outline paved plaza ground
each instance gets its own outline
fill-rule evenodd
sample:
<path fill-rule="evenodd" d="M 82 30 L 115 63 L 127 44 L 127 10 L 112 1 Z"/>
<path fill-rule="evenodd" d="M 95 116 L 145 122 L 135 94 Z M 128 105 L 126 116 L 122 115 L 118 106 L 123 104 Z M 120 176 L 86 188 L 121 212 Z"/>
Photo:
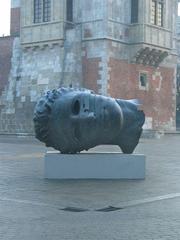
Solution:
<path fill-rule="evenodd" d="M 44 179 L 43 172 L 43 158 L 47 148 L 32 137 L 24 137 L 0 136 L 0 240 L 93 240 L 180 240 L 180 134 L 162 136 L 160 139 L 141 139 L 140 143 L 136 149 L 135 153 L 142 153 L 146 155 L 146 180 L 77 180 L 61 181 Z M 93 151 L 117 151 L 117 147 L 100 146 Z"/>

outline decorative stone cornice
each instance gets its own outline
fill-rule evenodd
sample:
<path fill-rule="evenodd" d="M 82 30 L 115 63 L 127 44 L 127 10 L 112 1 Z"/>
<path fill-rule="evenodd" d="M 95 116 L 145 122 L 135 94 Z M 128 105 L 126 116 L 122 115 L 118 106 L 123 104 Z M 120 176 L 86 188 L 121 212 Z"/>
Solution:
<path fill-rule="evenodd" d="M 135 59 L 135 63 L 140 64 L 152 66 L 157 67 L 159 66 L 159 64 L 170 54 L 166 51 L 165 51 L 153 48 L 147 47 L 143 47 L 139 49 L 139 50 L 136 54 L 134 58 Z"/>

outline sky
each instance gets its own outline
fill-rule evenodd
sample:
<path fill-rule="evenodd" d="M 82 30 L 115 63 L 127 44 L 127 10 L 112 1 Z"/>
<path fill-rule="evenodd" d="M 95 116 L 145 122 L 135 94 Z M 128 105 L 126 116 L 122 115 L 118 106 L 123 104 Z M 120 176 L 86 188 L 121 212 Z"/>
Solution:
<path fill-rule="evenodd" d="M 10 4 L 11 0 L 0 0 L 0 36 L 4 35 L 6 35 L 4 36 L 9 35 L 10 31 Z M 180 5 L 179 3 L 178 12 L 179 17 L 180 15 Z"/>
<path fill-rule="evenodd" d="M 0 0 L 0 36 L 5 35 L 9 35 L 10 29 L 10 4 L 11 0 Z"/>

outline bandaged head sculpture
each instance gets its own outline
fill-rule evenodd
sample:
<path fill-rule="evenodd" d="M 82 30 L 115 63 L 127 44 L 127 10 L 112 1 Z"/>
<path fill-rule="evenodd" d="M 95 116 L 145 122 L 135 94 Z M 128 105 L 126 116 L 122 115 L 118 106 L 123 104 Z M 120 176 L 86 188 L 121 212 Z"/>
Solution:
<path fill-rule="evenodd" d="M 145 116 L 142 110 L 139 110 L 139 104 L 137 100 L 128 100 L 118 99 L 97 95 L 92 91 L 85 89 L 61 88 L 60 89 L 49 91 L 40 99 L 35 108 L 34 117 L 34 122 L 36 138 L 43 142 L 48 146 L 52 147 L 58 150 L 62 153 L 77 153 L 102 144 L 118 145 L 121 149 L 123 153 L 132 153 L 137 145 L 142 132 L 142 127 L 145 120 Z"/>

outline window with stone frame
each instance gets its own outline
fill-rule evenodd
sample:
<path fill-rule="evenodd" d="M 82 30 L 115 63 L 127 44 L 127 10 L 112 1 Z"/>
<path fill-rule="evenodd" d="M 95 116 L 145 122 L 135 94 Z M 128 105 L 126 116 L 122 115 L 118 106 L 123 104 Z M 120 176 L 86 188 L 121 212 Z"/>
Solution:
<path fill-rule="evenodd" d="M 43 3 L 43 21 L 46 22 L 50 21 L 51 17 L 51 0 L 44 0 Z"/>
<path fill-rule="evenodd" d="M 67 22 L 73 22 L 73 0 L 66 0 L 66 18 Z"/>
<path fill-rule="evenodd" d="M 163 27 L 164 23 L 163 24 L 164 12 L 164 0 L 152 0 L 151 3 L 151 24 L 152 24 Z"/>
<path fill-rule="evenodd" d="M 66 28 L 68 29 L 72 29 L 74 27 L 73 20 L 73 0 L 66 0 Z"/>
<path fill-rule="evenodd" d="M 34 23 L 36 23 L 49 22 L 51 19 L 51 0 L 34 0 Z"/>
<path fill-rule="evenodd" d="M 40 23 L 42 20 L 42 0 L 34 0 L 34 23 Z"/>
<path fill-rule="evenodd" d="M 138 11 L 139 5 L 139 0 L 131 0 L 131 23 L 138 23 L 138 13 L 139 15 Z"/>
<path fill-rule="evenodd" d="M 142 90 L 148 90 L 148 77 L 146 72 L 140 72 L 139 75 L 139 89 Z"/>

